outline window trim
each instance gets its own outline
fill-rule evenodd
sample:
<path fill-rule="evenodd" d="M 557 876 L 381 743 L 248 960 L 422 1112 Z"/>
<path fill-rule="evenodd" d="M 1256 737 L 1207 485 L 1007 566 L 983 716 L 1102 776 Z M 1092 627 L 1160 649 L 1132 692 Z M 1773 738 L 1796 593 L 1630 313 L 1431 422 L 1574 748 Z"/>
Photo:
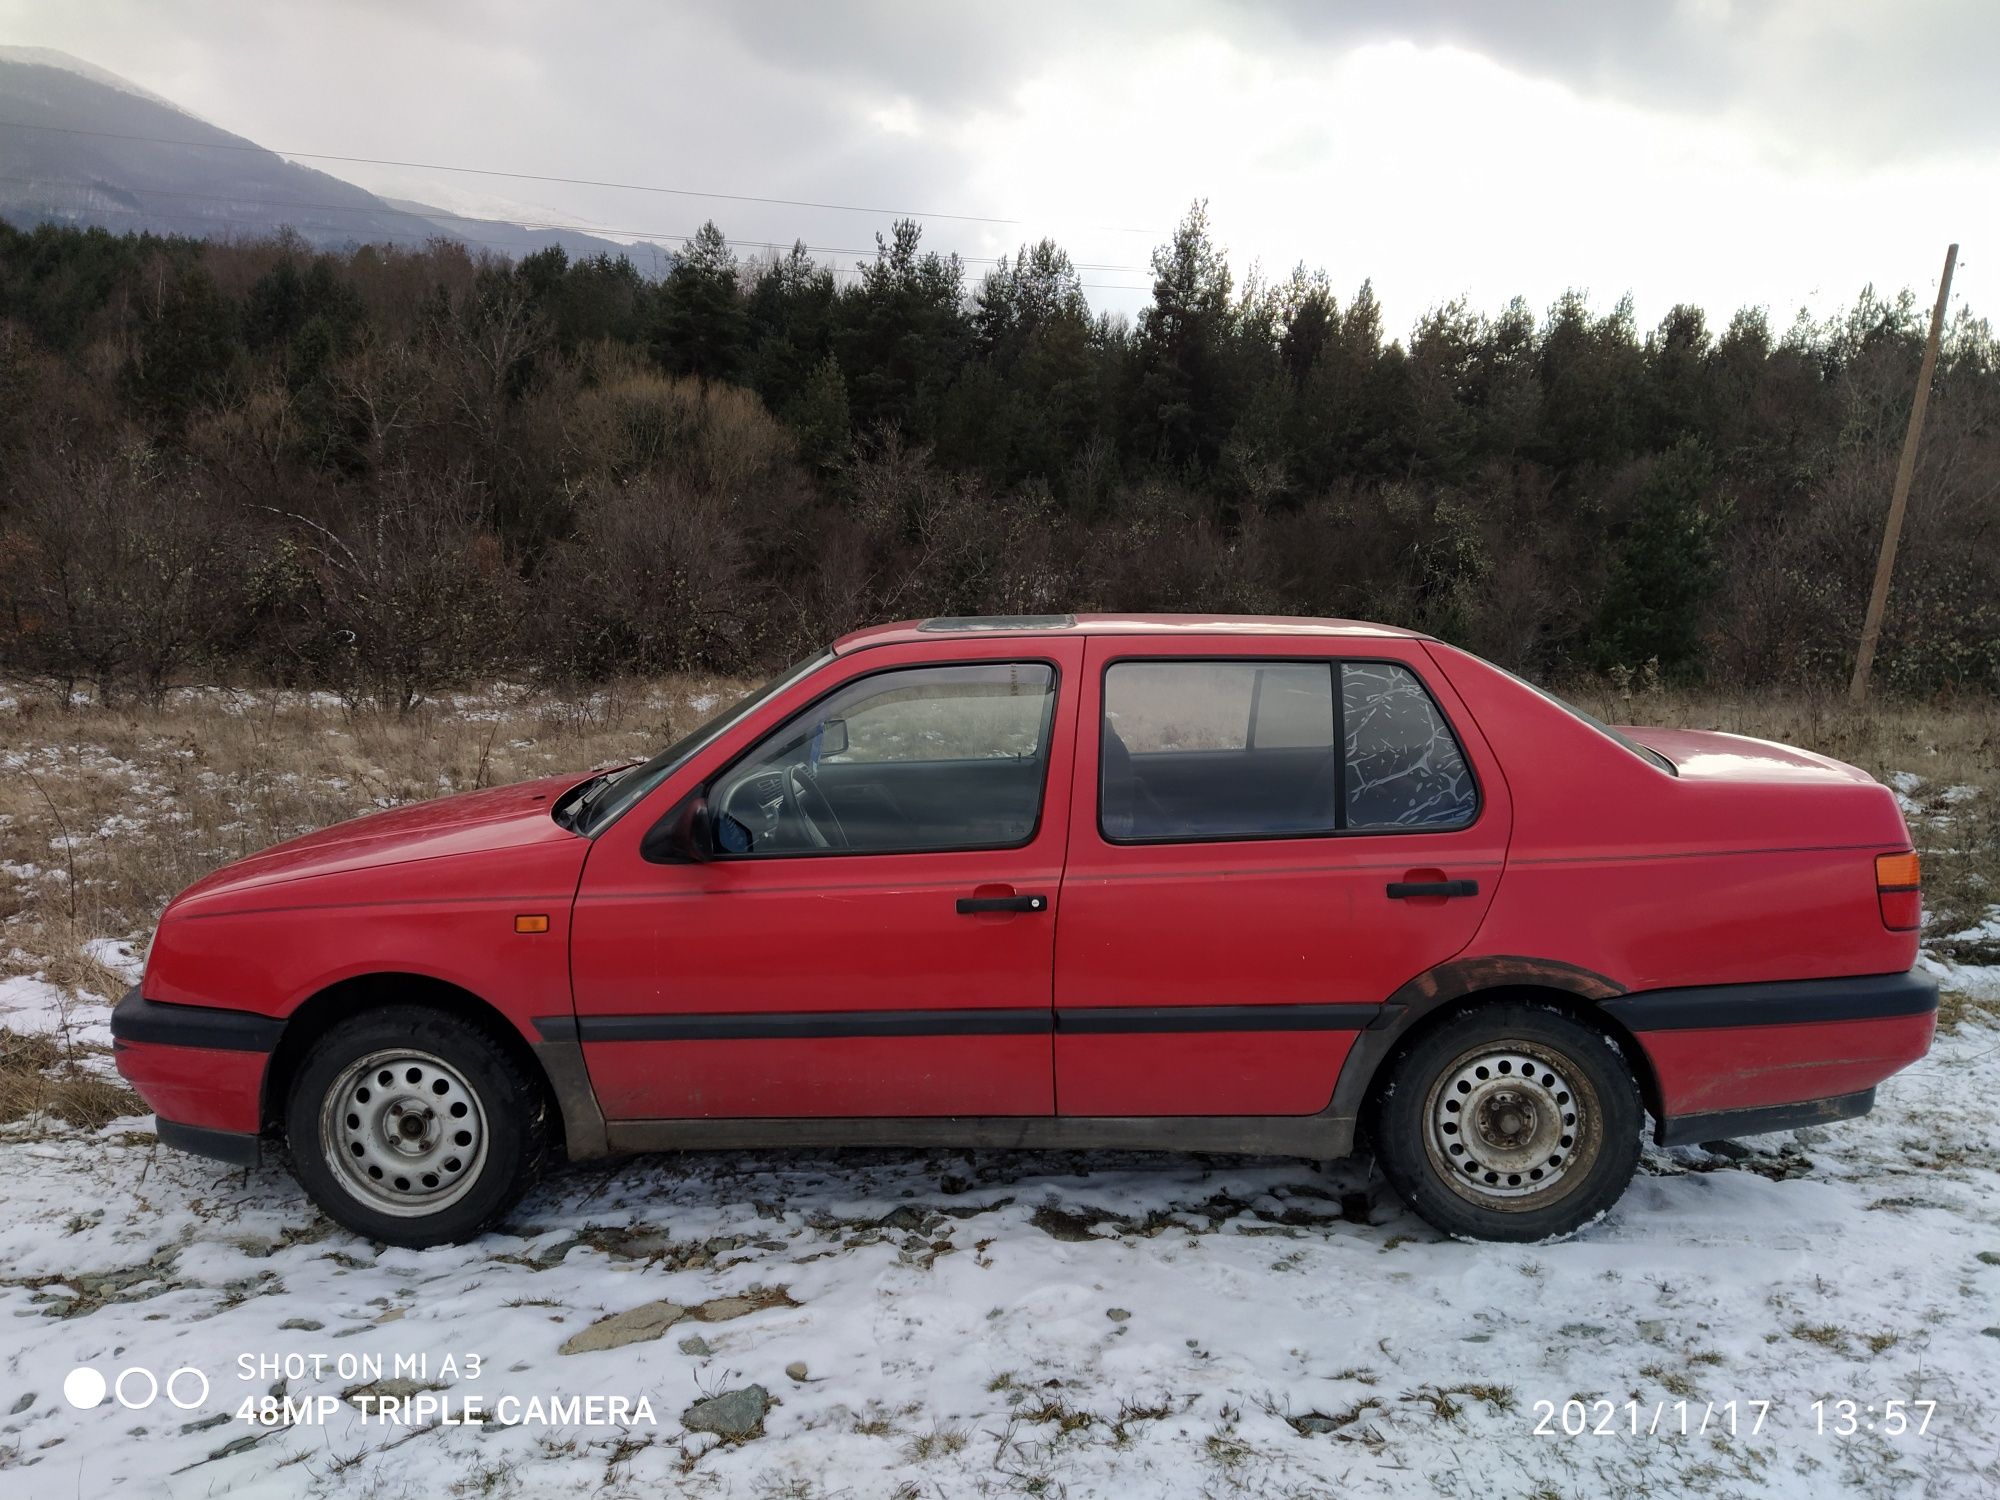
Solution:
<path fill-rule="evenodd" d="M 1477 767 L 1461 733 L 1425 675 L 1415 664 L 1392 656 L 1332 655 L 1269 655 L 1238 653 L 1203 655 L 1159 655 L 1144 653 L 1113 656 L 1103 662 L 1099 678 L 1099 727 L 1093 820 L 1100 840 L 1114 847 L 1145 847 L 1212 844 L 1319 841 L 1333 839 L 1455 835 L 1472 831 L 1485 818 L 1488 804 Z M 1116 837 L 1104 829 L 1104 795 L 1103 724 L 1109 672 L 1114 666 L 1137 663 L 1184 665 L 1235 663 L 1266 665 L 1309 662 L 1325 664 L 1336 677 L 1333 690 L 1336 819 L 1339 826 L 1329 831 Z M 1393 666 L 1408 672 L 1418 683 L 1458 748 L 1474 793 L 1473 816 L 1464 823 L 1447 827 L 1384 827 L 1350 828 L 1345 826 L 1347 776 L 1344 695 L 1336 675 L 1344 664 Z"/>
<path fill-rule="evenodd" d="M 828 687 L 742 750 L 689 793 L 707 799 L 711 791 L 754 754 L 768 738 L 846 689 L 872 678 L 903 672 L 965 667 L 1039 665 L 1049 669 L 1051 705 L 1034 821 L 1023 839 L 1008 842 L 862 850 L 835 848 L 736 854 L 717 849 L 710 858 L 717 864 L 765 864 L 794 859 L 899 857 L 1015 850 L 1029 847 L 1040 837 L 1047 814 L 1049 776 L 1053 761 L 1056 720 L 1061 708 L 1063 676 L 1060 664 L 1050 656 L 1026 655 L 981 657 L 895 663 L 860 672 Z M 685 798 L 664 814 L 661 823 L 674 819 L 685 803 Z"/>

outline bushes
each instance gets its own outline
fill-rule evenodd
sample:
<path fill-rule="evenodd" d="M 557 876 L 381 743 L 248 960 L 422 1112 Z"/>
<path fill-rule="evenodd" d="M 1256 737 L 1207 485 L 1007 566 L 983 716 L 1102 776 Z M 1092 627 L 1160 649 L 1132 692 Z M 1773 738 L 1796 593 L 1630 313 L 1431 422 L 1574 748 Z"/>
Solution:
<path fill-rule="evenodd" d="M 240 557 L 221 509 L 194 476 L 170 468 L 148 450 L 138 447 L 104 458 L 69 458 L 23 480 L 0 544 L 0 651 L 16 669 L 47 681 L 67 700 L 81 683 L 91 686 L 102 703 L 130 684 L 157 703 L 183 670 L 211 665 L 238 609 L 234 591 Z"/>
<path fill-rule="evenodd" d="M 398 471 L 372 491 L 346 501 L 328 524 L 306 520 L 290 540 L 304 559 L 312 587 L 308 596 L 329 676 L 346 696 L 406 712 L 427 694 L 471 682 L 514 657 L 522 587 L 490 527 L 489 500 L 464 473 L 429 479 Z"/>
<path fill-rule="evenodd" d="M 575 469 L 587 476 L 623 484 L 648 475 L 660 475 L 717 495 L 742 496 L 768 486 L 790 463 L 793 445 L 788 432 L 768 415 L 755 395 L 741 388 L 651 373 L 617 350 L 604 350 L 598 359 L 597 382 L 578 394 L 565 422 L 565 435 Z"/>
<path fill-rule="evenodd" d="M 593 489 L 577 507 L 574 536 L 560 545 L 541 578 L 542 657 L 546 668 L 565 678 L 585 680 L 696 669 L 736 671 L 756 664 L 752 647 L 765 600 L 747 581 L 746 544 L 725 503 L 676 477 L 656 474 Z"/>

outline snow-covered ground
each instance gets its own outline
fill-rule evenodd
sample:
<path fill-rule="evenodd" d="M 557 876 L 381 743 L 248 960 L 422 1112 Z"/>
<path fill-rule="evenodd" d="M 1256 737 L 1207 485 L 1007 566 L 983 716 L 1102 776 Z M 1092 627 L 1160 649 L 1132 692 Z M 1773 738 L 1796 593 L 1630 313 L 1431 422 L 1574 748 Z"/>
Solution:
<path fill-rule="evenodd" d="M 1573 1242 L 1522 1248 L 1445 1242 L 1357 1167 L 1173 1156 L 934 1152 L 705 1154 L 561 1171 L 476 1246 L 382 1251 L 326 1225 L 275 1165 L 247 1174 L 157 1148 L 143 1116 L 90 1132 L 32 1121 L 0 1131 L 0 1497 L 295 1495 L 1136 1496 L 2000 1496 L 2000 1028 L 1991 1019 L 2000 968 L 1963 960 L 2000 932 L 1999 908 L 1925 960 L 1982 1007 L 1887 1086 L 1871 1118 L 1710 1151 L 1651 1152 L 1621 1206 Z M 44 977 L 0 977 L 0 1028 L 104 1042 L 107 996 L 66 997 Z M 94 939 L 87 956 L 115 979 L 137 972 L 134 945 Z M 83 1369 L 123 1390 L 95 1403 Z M 247 1400 L 279 1412 L 271 1424 L 238 1415 Z"/>

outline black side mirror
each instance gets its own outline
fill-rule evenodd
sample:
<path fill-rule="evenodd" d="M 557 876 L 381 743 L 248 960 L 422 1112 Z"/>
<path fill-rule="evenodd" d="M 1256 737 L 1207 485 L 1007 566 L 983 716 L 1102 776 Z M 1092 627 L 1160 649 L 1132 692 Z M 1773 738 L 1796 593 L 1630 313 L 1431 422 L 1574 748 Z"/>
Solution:
<path fill-rule="evenodd" d="M 818 756 L 822 758 L 844 754 L 849 747 L 849 738 L 847 725 L 843 719 L 829 719 L 823 723 L 819 731 Z"/>
<path fill-rule="evenodd" d="M 641 844 L 641 856 L 649 862 L 665 864 L 706 863 L 715 856 L 714 819 L 703 795 L 698 791 L 681 802 L 650 829 Z"/>

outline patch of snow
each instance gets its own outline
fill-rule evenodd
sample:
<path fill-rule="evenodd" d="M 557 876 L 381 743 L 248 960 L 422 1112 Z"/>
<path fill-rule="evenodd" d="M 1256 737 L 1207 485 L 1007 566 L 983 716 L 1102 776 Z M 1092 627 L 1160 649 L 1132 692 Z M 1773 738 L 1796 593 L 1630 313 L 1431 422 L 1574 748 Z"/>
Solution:
<path fill-rule="evenodd" d="M 1983 920 L 1973 926 L 1947 936 L 1944 941 L 1957 942 L 2000 941 L 2000 904 L 1989 908 Z"/>
<path fill-rule="evenodd" d="M 2000 965 L 1969 965 L 1938 958 L 1926 953 L 1919 956 L 1918 967 L 1937 979 L 1941 987 L 1981 1001 L 2000 1001 Z"/>
<path fill-rule="evenodd" d="M 0 977 L 0 1026 L 23 1035 L 38 1034 L 52 1035 L 75 1044 L 98 1046 L 109 1049 L 112 1041 L 109 1026 L 110 1004 L 101 998 L 84 995 L 68 1000 L 59 988 L 39 975 Z M 4 1172 L 0 1172 L 0 1183 L 5 1181 Z"/>
<path fill-rule="evenodd" d="M 0 45 L 0 62 L 56 68 L 95 83 L 169 109 L 187 118 L 209 123 L 191 111 L 117 74 L 61 50 L 36 46 Z"/>
<path fill-rule="evenodd" d="M 144 943 L 100 937 L 86 940 L 81 946 L 88 955 L 120 977 L 128 985 L 137 984 L 141 978 L 144 964 Z"/>

